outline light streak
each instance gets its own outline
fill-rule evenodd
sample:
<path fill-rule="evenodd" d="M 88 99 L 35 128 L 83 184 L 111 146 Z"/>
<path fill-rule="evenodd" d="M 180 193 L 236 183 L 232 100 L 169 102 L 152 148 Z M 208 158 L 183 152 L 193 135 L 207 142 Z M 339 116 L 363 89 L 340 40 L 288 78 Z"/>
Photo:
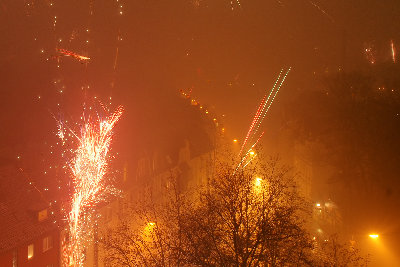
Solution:
<path fill-rule="evenodd" d="M 282 77 L 283 69 L 280 72 L 271 90 L 263 97 L 250 126 L 246 136 L 239 152 L 238 156 L 240 159 L 239 163 L 236 165 L 235 172 L 243 165 L 244 166 L 241 168 L 245 168 L 254 158 L 258 154 L 252 155 L 250 153 L 252 150 L 258 143 L 264 134 L 264 132 L 260 135 L 247 151 L 244 157 L 242 154 L 245 150 L 249 141 L 254 140 L 259 129 L 264 119 L 276 97 L 285 80 L 291 69 L 290 67 Z M 250 154 L 252 156 L 248 162 L 244 164 L 247 160 Z"/>
<path fill-rule="evenodd" d="M 270 100 L 270 95 L 264 105 L 263 110 L 263 115 L 261 119 L 259 124 L 258 124 L 256 129 L 254 133 L 255 136 L 261 124 L 269 110 L 271 106 L 274 101 L 276 96 L 284 82 L 287 76 L 291 69 L 290 67 L 283 77 L 279 85 L 275 91 L 272 98 L 269 102 L 267 109 L 264 112 L 265 107 L 268 102 L 269 98 Z M 279 81 L 279 78 L 282 72 L 282 70 L 277 80 L 274 85 L 273 89 L 275 88 L 277 81 Z M 271 95 L 273 91 L 272 89 L 270 94 Z"/>
<path fill-rule="evenodd" d="M 257 155 L 256 153 L 243 167 L 243 169 L 251 162 L 252 162 Z"/>
<path fill-rule="evenodd" d="M 71 200 L 71 209 L 68 215 L 69 231 L 69 241 L 65 243 L 65 247 L 67 258 L 64 259 L 64 263 L 70 266 L 82 266 L 84 258 L 83 252 L 85 238 L 91 230 L 91 221 L 93 217 L 93 208 L 100 201 L 100 197 L 105 189 L 104 178 L 108 171 L 108 155 L 113 135 L 113 128 L 119 120 L 123 112 L 123 108 L 121 105 L 112 115 L 104 119 L 88 117 L 81 128 L 79 136 L 71 130 L 71 133 L 75 136 L 78 141 L 79 145 L 74 154 L 74 157 L 70 164 L 72 174 L 73 194 Z"/>
<path fill-rule="evenodd" d="M 393 40 L 391 40 L 391 51 L 393 63 L 396 63 L 396 52 Z"/>
<path fill-rule="evenodd" d="M 116 49 L 116 53 L 114 63 L 114 67 L 113 65 L 114 72 L 116 70 L 118 57 L 119 52 L 119 48 L 117 45 Z"/>
<path fill-rule="evenodd" d="M 235 173 L 238 169 L 242 164 L 242 163 L 246 161 L 249 155 L 254 155 L 254 153 L 253 149 L 258 143 L 261 139 L 264 134 L 264 132 L 262 132 L 262 133 L 255 143 L 254 143 L 246 153 L 244 157 L 243 156 L 241 161 L 237 166 L 235 170 Z M 245 166 L 243 168 L 248 165 L 246 163 Z"/>
<path fill-rule="evenodd" d="M 283 68 L 280 72 L 274 84 L 267 97 L 267 95 L 264 96 L 260 104 L 254 117 L 250 127 L 240 150 L 239 155 L 241 157 L 242 153 L 246 146 L 248 141 L 255 135 L 263 121 L 263 120 L 268 112 L 270 107 L 272 104 L 276 96 L 284 82 L 287 76 L 291 69 L 292 68 L 289 68 L 281 80 L 282 72 L 283 74 Z M 278 88 L 276 85 L 279 83 L 279 84 Z M 264 108 L 267 106 L 267 109 Z"/>
<path fill-rule="evenodd" d="M 325 9 L 324 9 L 319 5 L 313 1 L 309 0 L 309 3 L 319 10 L 322 14 L 326 16 L 331 22 L 335 22 L 335 21 L 331 15 L 327 13 Z"/>
<path fill-rule="evenodd" d="M 77 54 L 71 51 L 69 51 L 65 49 L 59 49 L 61 48 L 57 49 L 60 53 L 66 56 L 70 56 L 79 60 L 80 61 L 87 61 L 91 58 L 89 57 Z"/>

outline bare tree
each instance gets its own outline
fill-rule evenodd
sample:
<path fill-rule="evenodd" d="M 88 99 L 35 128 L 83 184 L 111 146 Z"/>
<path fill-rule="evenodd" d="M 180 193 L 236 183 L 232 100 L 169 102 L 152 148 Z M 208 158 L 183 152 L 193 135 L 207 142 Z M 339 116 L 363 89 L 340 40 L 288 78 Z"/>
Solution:
<path fill-rule="evenodd" d="M 105 252 L 105 261 L 110 266 L 182 266 L 185 262 L 184 243 L 182 239 L 182 223 L 184 214 L 190 210 L 190 206 L 183 194 L 179 192 L 175 178 L 171 178 L 170 186 L 164 190 L 162 199 L 155 199 L 150 190 L 146 190 L 144 198 L 134 203 L 130 203 L 122 216 L 118 226 L 109 228 L 105 232 L 101 241 Z"/>
<path fill-rule="evenodd" d="M 217 173 L 206 188 L 201 191 L 199 204 L 185 221 L 191 224 L 187 226 L 188 230 L 184 231 L 188 249 L 189 261 L 195 264 L 205 266 L 273 266 L 289 264 L 300 265 L 307 264 L 312 245 L 304 226 L 307 213 L 306 202 L 299 196 L 293 179 L 288 168 L 279 166 L 277 159 L 272 159 L 264 166 L 257 166 L 236 172 L 229 166 L 220 166 Z"/>
<path fill-rule="evenodd" d="M 331 266 L 335 267 L 342 266 L 368 266 L 368 257 L 362 257 L 359 250 L 355 247 L 355 242 L 342 242 L 340 239 L 338 234 L 332 234 L 330 237 L 324 240 L 317 240 L 314 249 L 314 266 Z"/>
<path fill-rule="evenodd" d="M 167 188 L 163 198 L 157 200 L 150 198 L 133 208 L 130 216 L 125 219 L 118 228 L 110 229 L 103 242 L 106 253 L 105 259 L 110 266 L 264 266 L 305 265 L 310 263 L 312 243 L 305 229 L 305 221 L 308 214 L 308 205 L 299 195 L 290 169 L 279 165 L 277 159 L 271 159 L 264 167 L 259 163 L 252 167 L 235 172 L 230 165 L 220 165 L 208 184 L 192 192 L 181 192 L 172 178 L 171 188 Z"/>

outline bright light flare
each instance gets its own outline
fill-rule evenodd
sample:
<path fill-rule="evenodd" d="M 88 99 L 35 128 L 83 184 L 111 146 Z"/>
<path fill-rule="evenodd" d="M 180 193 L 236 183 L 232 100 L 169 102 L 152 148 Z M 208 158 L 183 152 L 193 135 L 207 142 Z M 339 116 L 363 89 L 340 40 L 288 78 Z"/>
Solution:
<path fill-rule="evenodd" d="M 369 237 L 373 239 L 375 239 L 379 238 L 379 235 L 377 234 L 370 234 Z"/>

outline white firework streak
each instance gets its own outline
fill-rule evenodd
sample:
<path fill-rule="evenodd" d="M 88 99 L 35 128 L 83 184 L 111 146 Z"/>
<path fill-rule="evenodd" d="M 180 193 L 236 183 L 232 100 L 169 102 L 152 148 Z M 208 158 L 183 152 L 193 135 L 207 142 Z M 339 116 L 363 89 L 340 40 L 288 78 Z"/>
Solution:
<path fill-rule="evenodd" d="M 64 259 L 64 263 L 70 266 L 82 266 L 84 258 L 83 251 L 83 242 L 88 230 L 90 231 L 90 222 L 93 215 L 93 208 L 100 200 L 100 194 L 105 190 L 104 177 L 108 170 L 108 155 L 113 135 L 113 128 L 120 118 L 123 112 L 123 108 L 121 105 L 112 115 L 103 120 L 98 119 L 93 122 L 90 118 L 83 125 L 80 132 L 80 136 L 75 135 L 79 142 L 79 145 L 75 152 L 75 156 L 71 162 L 72 178 L 74 188 L 71 203 L 71 210 L 68 215 L 69 231 L 69 240 L 66 244 L 66 254 L 68 258 Z"/>

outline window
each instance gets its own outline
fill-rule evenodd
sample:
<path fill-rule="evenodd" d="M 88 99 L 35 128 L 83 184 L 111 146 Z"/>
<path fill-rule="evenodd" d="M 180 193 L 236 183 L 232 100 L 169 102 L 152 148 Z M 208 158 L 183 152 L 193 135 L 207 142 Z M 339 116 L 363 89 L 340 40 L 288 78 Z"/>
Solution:
<path fill-rule="evenodd" d="M 52 236 L 48 236 L 44 238 L 43 241 L 43 252 L 45 252 L 50 249 L 52 248 L 53 243 Z"/>
<path fill-rule="evenodd" d="M 45 209 L 38 212 L 38 221 L 40 222 L 46 220 L 48 216 L 47 211 L 47 209 Z"/>
<path fill-rule="evenodd" d="M 34 255 L 34 244 L 30 244 L 29 246 L 28 244 L 28 259 L 31 259 Z"/>

